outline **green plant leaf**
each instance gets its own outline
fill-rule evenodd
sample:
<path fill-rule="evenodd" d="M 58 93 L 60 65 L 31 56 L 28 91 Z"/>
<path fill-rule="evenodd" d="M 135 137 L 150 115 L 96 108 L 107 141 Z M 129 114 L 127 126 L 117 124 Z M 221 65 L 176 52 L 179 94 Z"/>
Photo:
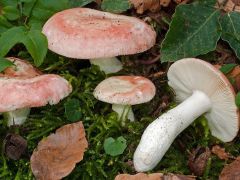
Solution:
<path fill-rule="evenodd" d="M 225 64 L 227 65 L 223 65 L 220 69 L 220 71 L 224 73 L 225 74 L 227 74 L 233 70 L 235 66 L 236 68 L 237 64 Z"/>
<path fill-rule="evenodd" d="M 69 3 L 71 7 L 81 7 L 86 5 L 94 1 L 95 0 L 69 0 Z"/>
<path fill-rule="evenodd" d="M 110 137 L 106 139 L 105 138 L 104 145 L 104 149 L 107 155 L 108 154 L 112 156 L 116 156 L 122 154 L 126 148 L 127 147 L 126 140 L 124 137 L 121 136 L 116 139 L 116 140 L 111 137 Z"/>
<path fill-rule="evenodd" d="M 34 30 L 28 31 L 22 26 L 18 26 L 20 27 L 15 27 L 11 28 L 2 34 L 0 38 L 0 57 L 4 57 L 10 50 L 10 49 L 18 43 L 23 43 L 33 58 L 34 60 L 34 64 L 37 66 L 41 65 L 46 55 L 47 51 L 47 40 L 45 36 L 40 32 L 42 31 Z"/>
<path fill-rule="evenodd" d="M 220 25 L 218 19 L 220 15 L 219 10 L 206 6 L 198 4 L 189 4 L 187 5 L 180 5 L 177 7 L 171 23 L 170 28 L 161 46 L 161 61 L 164 62 L 171 61 L 175 61 L 182 58 L 189 57 L 194 57 L 200 55 L 205 54 L 213 50 L 215 50 L 217 41 L 219 40 L 221 34 L 221 30 Z"/>
<path fill-rule="evenodd" d="M 131 7 L 130 4 L 129 0 L 103 0 L 101 6 L 101 8 L 105 11 L 113 12 L 115 13 L 119 13 L 123 12 L 127 10 Z"/>
<path fill-rule="evenodd" d="M 36 30 L 30 30 L 27 34 L 27 35 L 24 42 L 23 42 L 27 49 L 29 53 L 30 53 L 34 60 L 34 64 L 37 66 L 40 66 L 43 62 L 46 55 L 47 54 L 48 46 L 47 38 L 40 32 L 42 31 Z"/>
<path fill-rule="evenodd" d="M 12 6 L 6 6 L 2 9 L 2 13 L 7 19 L 11 20 L 15 20 L 19 18 L 20 17 L 20 13 L 16 7 Z"/>
<path fill-rule="evenodd" d="M 33 9 L 35 5 L 37 0 L 25 0 L 24 3 L 23 7 L 22 8 L 22 12 L 24 16 L 30 17 Z"/>
<path fill-rule="evenodd" d="M 0 34 L 6 31 L 10 28 L 14 26 L 5 18 L 5 17 L 1 15 L 0 18 Z"/>
<path fill-rule="evenodd" d="M 8 6 L 12 6 L 17 7 L 18 3 L 18 0 L 0 0 L 0 5 L 3 7 Z"/>
<path fill-rule="evenodd" d="M 19 27 L 14 27 L 9 29 L 5 32 L 1 34 L 0 41 L 0 57 L 2 57 L 6 55 L 12 47 L 18 43 L 24 42 L 23 41 L 24 38 L 25 40 L 26 33 L 26 29 L 22 26 L 17 26 Z"/>
<path fill-rule="evenodd" d="M 222 34 L 221 38 L 225 41 L 227 41 L 231 47 L 235 52 L 239 59 L 240 57 L 240 20 L 239 22 L 240 17 L 240 13 L 236 12 L 233 12 L 225 14 L 221 19 L 222 33 Z"/>
<path fill-rule="evenodd" d="M 39 28 L 54 14 L 57 12 L 61 11 L 70 7 L 69 4 L 68 0 L 58 0 L 56 4 L 56 0 L 38 0 L 34 6 L 32 10 L 32 12 L 31 16 L 29 20 L 29 24 L 32 28 L 32 26 Z"/>
<path fill-rule="evenodd" d="M 240 107 L 240 92 L 238 92 L 235 99 L 235 104 L 236 102 L 237 107 Z"/>
<path fill-rule="evenodd" d="M 82 113 L 80 105 L 80 101 L 78 99 L 74 99 L 74 98 L 69 100 L 64 104 L 65 110 L 65 114 L 68 120 L 73 122 L 76 121 L 80 120 L 81 116 L 82 118 Z"/>
<path fill-rule="evenodd" d="M 200 4 L 214 7 L 217 2 L 217 0 L 198 0 L 194 3 L 196 3 Z"/>
<path fill-rule="evenodd" d="M 0 57 L 0 72 L 1 72 L 7 68 L 13 65 L 14 65 L 14 63 L 5 58 Z"/>

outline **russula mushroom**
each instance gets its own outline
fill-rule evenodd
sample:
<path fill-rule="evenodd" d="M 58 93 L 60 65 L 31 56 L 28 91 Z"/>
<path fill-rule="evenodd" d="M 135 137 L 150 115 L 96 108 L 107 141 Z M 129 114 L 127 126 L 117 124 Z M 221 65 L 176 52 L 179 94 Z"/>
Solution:
<path fill-rule="evenodd" d="M 44 106 L 47 104 L 51 105 L 56 104 L 70 93 L 72 89 L 70 84 L 63 78 L 57 75 L 53 74 L 47 74 L 43 75 L 41 72 L 34 68 L 31 64 L 26 61 L 16 58 L 11 57 L 7 59 L 14 63 L 14 66 L 5 69 L 3 73 L 0 73 L 0 100 L 0 110 L 8 121 L 8 125 L 19 125 L 23 123 L 26 119 L 30 111 L 30 107 L 37 107 Z"/>
<path fill-rule="evenodd" d="M 101 70 L 103 70 L 107 73 L 111 73 L 116 72 L 122 69 L 122 63 L 114 56 L 136 54 L 147 50 L 155 44 L 156 32 L 147 24 L 143 21 L 134 17 L 130 17 L 122 15 L 118 15 L 87 8 L 74 8 L 59 12 L 52 16 L 45 24 L 42 31 L 46 36 L 48 40 L 48 48 L 52 51 L 63 56 L 78 59 L 90 59 L 91 63 L 99 65 Z"/>
<path fill-rule="evenodd" d="M 155 87 L 153 83 L 148 79 L 140 76 L 114 76 L 104 80 L 99 84 L 98 84 L 93 93 L 95 98 L 99 100 L 104 102 L 111 103 L 112 105 L 112 109 L 116 112 L 118 113 L 119 117 L 123 117 L 124 120 L 126 116 L 132 121 L 134 121 L 134 115 L 132 111 L 131 105 L 139 104 L 144 103 L 149 101 L 154 97 L 155 93 Z"/>
<path fill-rule="evenodd" d="M 224 142 L 229 142 L 236 136 L 239 129 L 239 114 L 238 109 L 235 104 L 235 93 L 232 86 L 225 76 L 220 71 L 210 64 L 201 60 L 193 58 L 187 58 L 175 62 L 170 68 L 168 72 L 169 85 L 172 87 L 176 94 L 176 99 L 182 103 L 165 113 L 154 121 L 147 127 L 142 136 L 139 144 L 134 154 L 134 165 L 136 170 L 140 172 L 150 170 L 154 168 L 162 158 L 178 134 L 182 132 L 187 127 L 197 118 L 203 114 L 208 120 L 208 124 L 211 131 L 212 135 Z"/>

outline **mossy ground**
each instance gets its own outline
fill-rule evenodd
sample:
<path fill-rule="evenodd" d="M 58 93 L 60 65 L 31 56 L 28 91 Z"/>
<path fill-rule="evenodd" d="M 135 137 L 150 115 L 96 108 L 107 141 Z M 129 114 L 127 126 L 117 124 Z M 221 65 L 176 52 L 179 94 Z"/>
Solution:
<path fill-rule="evenodd" d="M 79 120 L 83 121 L 85 128 L 89 146 L 83 160 L 78 164 L 74 170 L 66 179 L 81 179 L 85 180 L 92 179 L 113 179 L 119 173 L 135 173 L 132 163 L 133 154 L 143 132 L 147 125 L 164 111 L 175 106 L 173 93 L 168 87 L 165 75 L 157 78 L 151 78 L 157 87 L 157 95 L 151 102 L 143 105 L 138 105 L 133 107 L 137 121 L 135 122 L 126 122 L 126 126 L 122 126 L 117 116 L 111 109 L 111 105 L 97 101 L 92 94 L 93 90 L 100 81 L 107 77 L 95 66 L 91 66 L 85 62 L 60 58 L 58 62 L 50 66 L 46 65 L 48 72 L 60 74 L 70 81 L 73 86 L 73 93 L 68 97 L 58 104 L 54 106 L 48 106 L 40 108 L 33 108 L 29 117 L 23 126 L 8 128 L 1 119 L 0 134 L 2 141 L 8 132 L 14 132 L 26 138 L 28 142 L 28 153 L 21 159 L 16 161 L 8 159 L 2 151 L 0 162 L 0 179 L 17 179 L 21 180 L 34 178 L 31 172 L 29 161 L 31 154 L 33 150 L 41 139 L 65 124 L 72 123 L 67 118 L 65 114 L 64 104 L 69 100 L 73 98 L 78 99 L 80 103 L 82 117 Z M 223 144 L 211 136 L 204 118 L 198 118 L 200 119 L 184 131 L 174 142 L 166 154 L 161 162 L 152 172 L 167 172 L 183 174 L 191 174 L 187 165 L 189 153 L 192 149 L 201 146 L 211 148 L 212 145 L 219 144 L 226 147 L 226 151 L 236 156 L 239 154 L 240 144 L 238 139 L 234 142 Z M 104 153 L 103 144 L 104 140 L 108 137 L 118 137 L 123 136 L 127 141 L 127 148 L 122 155 L 112 157 Z M 220 172 L 224 165 L 229 162 L 219 159 L 213 154 L 208 162 L 204 175 L 198 179 L 217 179 Z M 139 65 L 131 70 L 131 66 L 126 66 L 126 68 L 118 74 L 136 74 L 141 75 L 147 71 L 148 66 Z M 164 97 L 168 99 L 167 105 L 163 108 L 160 106 L 164 101 Z"/>

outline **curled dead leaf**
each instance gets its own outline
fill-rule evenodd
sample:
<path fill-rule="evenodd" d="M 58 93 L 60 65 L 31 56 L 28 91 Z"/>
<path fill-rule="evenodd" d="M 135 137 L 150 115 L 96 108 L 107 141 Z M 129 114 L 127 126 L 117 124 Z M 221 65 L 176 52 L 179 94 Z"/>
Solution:
<path fill-rule="evenodd" d="M 218 8 L 220 8 L 227 12 L 235 11 L 240 12 L 240 0 L 218 0 L 216 6 Z"/>
<path fill-rule="evenodd" d="M 27 148 L 27 141 L 22 137 L 20 135 L 14 134 L 10 133 L 12 134 L 7 134 L 7 135 L 4 140 L 4 152 L 7 157 L 11 159 L 16 160 L 20 159 L 21 156 L 26 152 Z"/>
<path fill-rule="evenodd" d="M 237 159 L 230 164 L 225 166 L 222 171 L 219 177 L 219 180 L 235 180 L 239 179 L 240 175 L 240 155 Z"/>
<path fill-rule="evenodd" d="M 124 174 L 120 174 L 114 178 L 116 179 L 114 180 L 165 180 L 163 179 L 172 180 L 192 180 L 197 179 L 193 176 L 178 175 L 172 174 L 165 174 L 167 175 L 160 173 L 147 174 L 141 173 L 139 173 L 135 175 Z"/>
<path fill-rule="evenodd" d="M 180 4 L 185 4 L 189 2 L 189 0 L 174 0 L 175 3 Z"/>
<path fill-rule="evenodd" d="M 216 155 L 221 159 L 223 160 L 227 160 L 229 157 L 230 156 L 229 153 L 228 154 L 225 150 L 225 148 L 222 148 L 218 145 L 216 145 L 212 147 L 211 152 Z"/>
<path fill-rule="evenodd" d="M 88 145 L 87 141 L 85 137 L 85 133 L 84 128 L 82 122 L 78 122 L 76 123 L 68 124 L 56 130 L 55 134 L 51 134 L 46 138 L 40 141 L 37 147 L 34 151 L 31 157 L 31 168 L 34 175 L 38 180 L 55 180 L 60 179 L 66 176 L 71 173 L 74 168 L 76 163 L 77 163 L 83 159 L 83 155 Z"/>
<path fill-rule="evenodd" d="M 188 165 L 190 169 L 194 174 L 198 176 L 202 176 L 204 172 L 208 159 L 210 158 L 211 152 L 209 149 L 210 148 L 198 147 L 197 148 L 193 150 L 189 157 L 188 164 Z"/>
<path fill-rule="evenodd" d="M 171 1 L 172 0 L 130 0 L 130 3 L 133 4 L 134 7 L 137 11 L 137 13 L 142 14 L 144 11 L 149 10 L 152 12 L 154 12 L 158 11 L 161 7 L 161 6 L 166 7 L 168 6 Z"/>

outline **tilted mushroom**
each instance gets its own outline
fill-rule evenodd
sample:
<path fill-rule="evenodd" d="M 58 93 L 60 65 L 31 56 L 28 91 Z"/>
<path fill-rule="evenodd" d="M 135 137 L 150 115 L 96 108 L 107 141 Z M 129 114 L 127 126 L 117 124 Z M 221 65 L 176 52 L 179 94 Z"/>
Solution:
<path fill-rule="evenodd" d="M 134 121 L 134 115 L 132 111 L 131 105 L 139 104 L 144 103 L 149 101 L 154 97 L 155 93 L 155 87 L 153 83 L 148 79 L 140 76 L 113 76 L 102 81 L 95 89 L 93 95 L 94 93 L 95 98 L 99 100 L 104 102 L 111 103 L 112 105 L 112 109 L 116 112 L 118 113 L 119 117 L 126 117 L 126 116 L 132 121 Z"/>
<path fill-rule="evenodd" d="M 43 75 L 41 72 L 34 68 L 31 64 L 26 61 L 16 58 L 10 57 L 9 60 L 13 62 L 15 66 L 10 67 L 6 69 L 3 73 L 0 73 L 0 100 L 0 112 L 3 112 L 3 115 L 7 118 L 9 126 L 14 124 L 19 125 L 23 123 L 26 119 L 30 111 L 30 107 L 37 107 L 44 106 L 47 104 L 57 104 L 60 100 L 69 95 L 72 90 L 71 85 L 63 78 L 57 75 L 53 74 L 47 74 Z"/>
<path fill-rule="evenodd" d="M 45 24 L 42 31 L 46 36 L 48 40 L 48 46 L 51 51 L 67 57 L 79 59 L 90 59 L 91 63 L 101 66 L 99 68 L 107 73 L 117 72 L 122 69 L 122 63 L 114 56 L 136 54 L 147 50 L 155 44 L 156 34 L 154 30 L 147 24 L 143 21 L 139 19 L 122 15 L 118 15 L 87 8 L 74 8 L 59 12 L 52 16 Z"/>
<path fill-rule="evenodd" d="M 161 116 L 154 121 L 147 127 L 142 136 L 139 144 L 134 154 L 134 166 L 137 171 L 147 171 L 154 168 L 162 158 L 178 134 L 182 132 L 187 127 L 197 118 L 203 114 L 208 120 L 208 124 L 211 131 L 212 135 L 224 142 L 229 142 L 236 136 L 239 129 L 239 114 L 238 109 L 235 104 L 235 93 L 232 86 L 228 80 L 220 71 L 210 64 L 202 60 L 191 58 L 187 58 L 175 62 L 170 68 L 168 72 L 169 85 L 175 90 L 177 100 L 182 103 Z"/>

